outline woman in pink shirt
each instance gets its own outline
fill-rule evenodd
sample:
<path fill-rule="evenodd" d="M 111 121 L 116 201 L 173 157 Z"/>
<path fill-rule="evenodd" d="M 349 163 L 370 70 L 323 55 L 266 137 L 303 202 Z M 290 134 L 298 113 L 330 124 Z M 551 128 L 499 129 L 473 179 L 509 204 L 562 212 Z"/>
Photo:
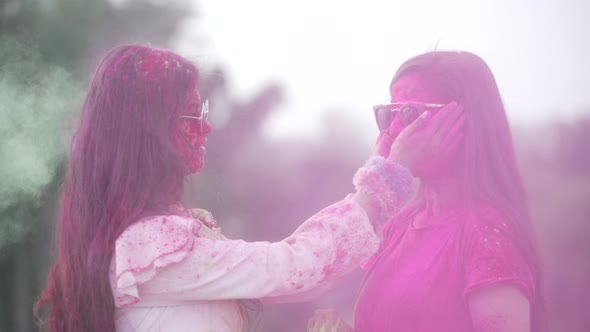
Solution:
<path fill-rule="evenodd" d="M 83 106 L 80 122 L 72 143 L 60 211 L 58 257 L 35 309 L 38 314 L 40 306 L 48 306 L 46 327 L 53 332 L 168 331 L 243 331 L 246 327 L 242 310 L 250 299 L 261 299 L 268 302 L 299 300 L 366 261 L 378 249 L 378 240 L 373 228 L 374 221 L 394 213 L 415 190 L 414 167 L 430 160 L 438 160 L 444 154 L 415 154 L 414 148 L 429 149 L 434 130 L 419 130 L 431 120 L 423 116 L 399 135 L 406 138 L 391 146 L 389 157 L 373 156 L 354 176 L 355 194 L 322 210 L 305 222 L 290 236 L 279 242 L 249 242 L 227 239 L 220 232 L 210 214 L 198 209 L 189 210 L 178 204 L 185 176 L 198 171 L 204 166 L 206 136 L 211 130 L 208 117 L 208 103 L 200 98 L 197 68 L 187 60 L 169 51 L 137 45 L 126 45 L 111 50 L 98 66 Z M 428 128 L 437 128 L 437 134 L 453 142 L 453 129 L 463 116 L 459 110 L 447 110 Z"/>
<path fill-rule="evenodd" d="M 382 155 L 388 156 L 390 145 L 404 139 L 398 135 L 425 110 L 435 114 L 448 103 L 465 111 L 465 124 L 461 132 L 462 142 L 456 146 L 448 146 L 443 142 L 433 147 L 445 152 L 447 158 L 415 168 L 414 174 L 420 178 L 420 191 L 411 203 L 386 223 L 380 248 L 366 266 L 368 271 L 355 309 L 354 332 L 380 331 L 413 332 L 518 332 L 539 331 L 542 312 L 540 268 L 523 185 L 516 164 L 508 122 L 495 80 L 490 69 L 480 57 L 467 52 L 441 52 L 424 53 L 407 61 L 397 70 L 390 87 L 391 103 L 373 107 L 381 134 L 378 141 Z M 344 323 L 329 311 L 310 320 L 310 330 L 315 331 L 321 327 L 339 325 L 339 331 L 346 330 Z"/>

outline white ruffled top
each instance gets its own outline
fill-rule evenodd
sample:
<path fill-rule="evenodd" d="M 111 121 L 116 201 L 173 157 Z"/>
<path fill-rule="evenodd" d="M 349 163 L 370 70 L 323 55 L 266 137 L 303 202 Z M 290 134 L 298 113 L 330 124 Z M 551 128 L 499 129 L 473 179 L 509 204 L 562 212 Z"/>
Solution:
<path fill-rule="evenodd" d="M 330 281 L 351 271 L 366 261 L 378 249 L 378 240 L 365 212 L 355 201 L 346 199 L 324 209 L 306 221 L 290 236 L 279 242 L 249 242 L 227 239 L 214 227 L 211 216 L 201 210 L 198 214 L 204 217 L 184 212 L 143 218 L 126 229 L 117 240 L 110 271 L 110 282 L 116 306 L 116 322 L 117 332 L 143 331 L 244 331 L 244 325 L 238 303 L 239 299 L 261 299 L 267 302 L 283 302 L 300 300 L 316 293 Z"/>

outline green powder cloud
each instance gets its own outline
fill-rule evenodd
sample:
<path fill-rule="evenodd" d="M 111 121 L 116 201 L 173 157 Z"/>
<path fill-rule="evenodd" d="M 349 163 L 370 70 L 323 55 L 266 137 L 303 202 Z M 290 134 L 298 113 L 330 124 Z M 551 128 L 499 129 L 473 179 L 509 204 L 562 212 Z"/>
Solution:
<path fill-rule="evenodd" d="M 67 142 L 70 132 L 68 128 L 73 122 L 82 101 L 83 91 L 79 83 L 64 69 L 45 62 L 36 47 L 25 44 L 14 38 L 0 36 L 0 251 L 23 240 L 40 222 L 37 210 L 41 204 L 44 192 L 58 174 L 57 170 L 66 158 Z"/>

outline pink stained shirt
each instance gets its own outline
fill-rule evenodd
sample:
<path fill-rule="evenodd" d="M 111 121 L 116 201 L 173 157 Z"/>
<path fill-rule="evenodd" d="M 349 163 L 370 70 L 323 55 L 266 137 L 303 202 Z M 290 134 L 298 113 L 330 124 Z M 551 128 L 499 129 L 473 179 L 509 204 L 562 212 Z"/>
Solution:
<path fill-rule="evenodd" d="M 474 332 L 466 298 L 472 291 L 501 283 L 513 285 L 519 288 L 532 304 L 535 296 L 535 281 L 530 269 L 511 238 L 508 227 L 499 214 L 489 209 L 483 209 L 479 215 L 457 210 L 442 215 L 428 226 L 419 228 L 412 224 L 394 219 L 384 228 L 384 239 L 378 252 L 367 266 L 369 270 L 355 310 L 355 332 L 381 331 L 412 332 Z"/>

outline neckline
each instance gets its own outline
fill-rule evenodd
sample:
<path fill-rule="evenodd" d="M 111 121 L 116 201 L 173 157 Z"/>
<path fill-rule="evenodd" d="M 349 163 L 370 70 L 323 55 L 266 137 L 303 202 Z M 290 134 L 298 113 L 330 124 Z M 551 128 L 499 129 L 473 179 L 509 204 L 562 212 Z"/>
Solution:
<path fill-rule="evenodd" d="M 416 213 L 416 214 L 410 221 L 408 228 L 410 230 L 416 230 L 418 231 L 442 227 L 448 224 L 458 217 L 462 209 L 458 208 L 453 208 L 437 214 L 432 216 L 424 216 L 426 213 L 426 209 L 422 209 Z M 416 225 L 415 221 L 418 217 L 422 217 L 428 219 L 428 223 L 421 225 Z"/>

